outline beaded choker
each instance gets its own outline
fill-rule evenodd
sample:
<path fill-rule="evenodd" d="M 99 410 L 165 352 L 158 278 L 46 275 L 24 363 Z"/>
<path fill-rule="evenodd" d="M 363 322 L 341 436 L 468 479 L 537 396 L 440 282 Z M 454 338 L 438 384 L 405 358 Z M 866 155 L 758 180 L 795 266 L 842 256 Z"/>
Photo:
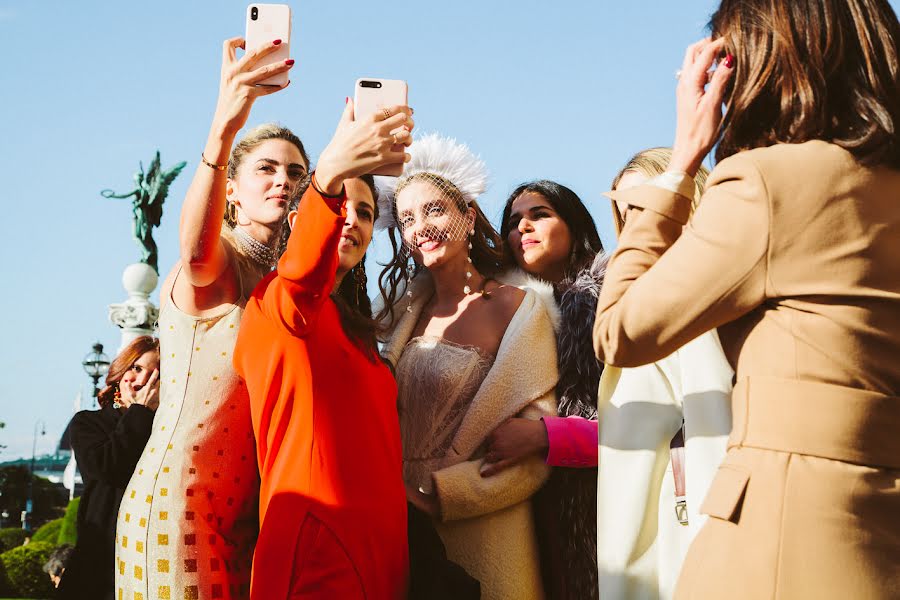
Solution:
<path fill-rule="evenodd" d="M 239 226 L 234 228 L 235 239 L 241 251 L 259 265 L 270 269 L 275 265 L 276 259 L 274 250 L 251 236 L 246 230 Z"/>

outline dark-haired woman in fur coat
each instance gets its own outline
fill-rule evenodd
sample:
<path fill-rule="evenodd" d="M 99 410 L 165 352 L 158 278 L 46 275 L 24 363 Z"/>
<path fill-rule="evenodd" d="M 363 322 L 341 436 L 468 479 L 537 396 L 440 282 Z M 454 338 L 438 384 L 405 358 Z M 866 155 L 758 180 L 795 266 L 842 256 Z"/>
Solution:
<path fill-rule="evenodd" d="M 603 365 L 596 359 L 591 343 L 591 329 L 606 262 L 606 258 L 593 219 L 579 198 L 572 190 L 555 182 L 543 180 L 521 185 L 510 196 L 504 208 L 501 235 L 509 262 L 527 273 L 552 284 L 559 311 L 557 338 L 559 381 L 557 386 L 558 416 L 535 421 L 517 418 L 509 419 L 490 436 L 487 458 L 493 465 L 482 473 L 487 477 L 535 453 L 545 454 L 547 464 L 554 467 L 550 480 L 534 499 L 545 591 L 549 600 L 597 599 L 598 579 L 596 557 L 596 492 L 598 452 L 597 393 Z"/>

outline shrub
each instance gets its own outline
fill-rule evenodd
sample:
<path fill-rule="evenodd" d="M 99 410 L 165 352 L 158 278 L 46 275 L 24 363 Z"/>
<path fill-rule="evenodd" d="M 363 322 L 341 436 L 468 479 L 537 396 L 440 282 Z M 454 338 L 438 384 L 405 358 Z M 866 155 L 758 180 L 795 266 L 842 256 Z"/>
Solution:
<path fill-rule="evenodd" d="M 70 501 L 66 509 L 56 543 L 60 545 L 65 544 L 75 545 L 77 538 L 77 517 L 80 500 L 79 496 Z"/>
<path fill-rule="evenodd" d="M 60 518 L 47 522 L 35 531 L 31 539 L 32 542 L 48 542 L 56 546 L 58 540 L 63 522 L 63 518 Z"/>
<path fill-rule="evenodd" d="M 6 573 L 5 577 L 13 593 L 26 598 L 50 598 L 53 593 L 53 587 L 48 576 L 43 570 L 43 566 L 47 561 L 55 546 L 46 542 L 31 542 L 27 545 L 15 548 L 0 555 L 0 560 Z"/>
<path fill-rule="evenodd" d="M 0 553 L 22 545 L 27 534 L 22 528 L 4 528 L 0 530 Z"/>
<path fill-rule="evenodd" d="M 0 560 L 0 597 L 9 597 L 14 595 L 14 592 L 8 579 L 2 560 Z"/>

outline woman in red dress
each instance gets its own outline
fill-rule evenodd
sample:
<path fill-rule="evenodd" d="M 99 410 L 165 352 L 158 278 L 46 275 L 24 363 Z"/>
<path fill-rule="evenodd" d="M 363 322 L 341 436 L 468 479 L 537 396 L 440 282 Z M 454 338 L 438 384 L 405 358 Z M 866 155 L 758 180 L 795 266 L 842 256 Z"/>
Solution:
<path fill-rule="evenodd" d="M 404 599 L 408 575 L 406 495 L 402 477 L 402 458 L 394 379 L 389 369 L 378 357 L 362 262 L 372 235 L 376 209 L 372 179 L 359 177 L 384 164 L 404 162 L 412 124 L 408 107 L 396 106 L 355 122 L 350 103 L 291 221 L 292 232 L 277 270 L 262 280 L 248 302 L 235 353 L 235 366 L 248 385 L 261 479 L 260 531 L 253 562 L 251 598 Z"/>

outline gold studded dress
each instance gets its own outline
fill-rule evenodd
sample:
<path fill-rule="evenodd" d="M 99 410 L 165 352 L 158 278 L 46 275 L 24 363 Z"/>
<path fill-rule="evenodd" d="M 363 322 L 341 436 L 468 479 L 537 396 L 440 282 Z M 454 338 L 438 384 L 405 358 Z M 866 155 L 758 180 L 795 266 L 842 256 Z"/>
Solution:
<path fill-rule="evenodd" d="M 193 317 L 179 310 L 171 298 L 163 307 L 159 318 L 161 361 L 161 398 L 152 433 L 125 492 L 118 516 L 116 547 L 116 591 L 118 600 L 195 599 L 237 599 L 248 598 L 252 552 L 258 532 L 258 501 L 259 483 L 247 388 L 232 368 L 232 356 L 245 301 L 244 297 L 221 314 L 210 318 Z"/>

